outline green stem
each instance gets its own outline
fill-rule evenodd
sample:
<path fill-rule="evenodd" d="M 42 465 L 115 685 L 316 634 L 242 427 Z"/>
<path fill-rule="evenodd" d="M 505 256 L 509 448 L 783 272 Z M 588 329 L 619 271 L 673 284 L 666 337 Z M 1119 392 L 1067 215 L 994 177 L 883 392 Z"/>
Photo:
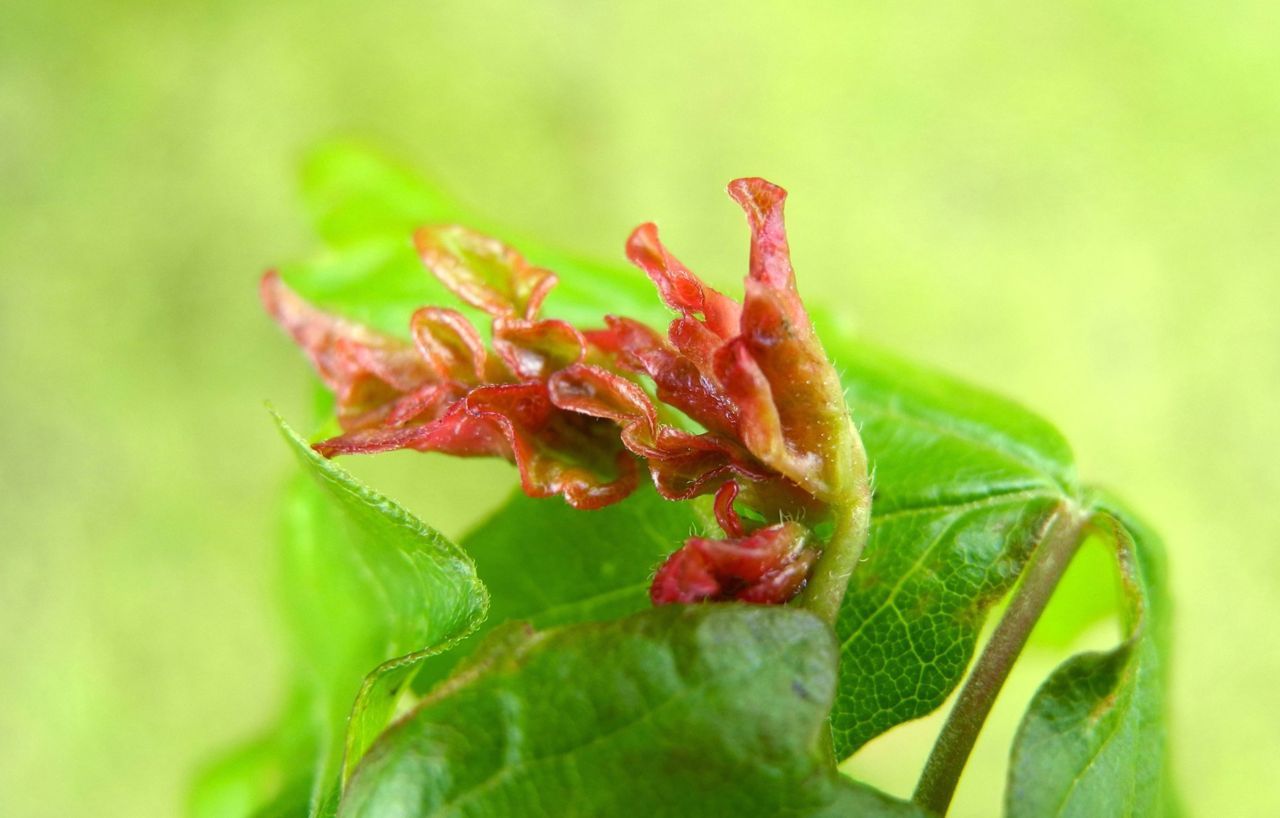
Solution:
<path fill-rule="evenodd" d="M 914 803 L 936 815 L 945 815 L 975 742 L 1000 690 L 1053 592 L 1083 540 L 1083 531 L 1089 516 L 1077 508 L 1065 506 L 1059 507 L 1050 519 L 1047 532 L 1033 553 L 1007 609 L 965 683 L 930 755 L 914 795 Z"/>
<path fill-rule="evenodd" d="M 834 530 L 813 568 L 807 586 L 796 602 L 834 627 L 851 576 L 867 543 L 871 518 L 872 493 L 865 450 L 859 434 L 850 417 L 846 416 L 848 446 L 839 470 L 848 490 L 840 493 L 845 502 L 833 504 Z"/>
<path fill-rule="evenodd" d="M 854 503 L 836 508 L 835 530 L 814 567 L 809 582 L 799 603 L 827 622 L 834 625 L 851 576 L 867 542 L 871 515 L 870 491 L 859 491 Z"/>

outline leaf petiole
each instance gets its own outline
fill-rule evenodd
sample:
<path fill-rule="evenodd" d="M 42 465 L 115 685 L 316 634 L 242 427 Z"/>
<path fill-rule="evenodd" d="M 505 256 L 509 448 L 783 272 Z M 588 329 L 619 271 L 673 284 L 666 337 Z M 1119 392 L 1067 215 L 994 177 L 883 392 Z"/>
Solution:
<path fill-rule="evenodd" d="M 975 742 L 1000 690 L 1055 589 L 1084 539 L 1084 531 L 1092 517 L 1088 511 L 1064 502 L 1048 519 L 1046 532 L 1030 558 L 1021 582 L 1015 591 L 1009 605 L 969 676 L 929 756 L 913 797 L 917 805 L 938 816 L 945 815 Z"/>
<path fill-rule="evenodd" d="M 798 601 L 799 606 L 807 609 L 830 624 L 834 624 L 853 571 L 867 542 L 871 515 L 870 491 L 858 492 L 855 502 L 837 508 L 834 530 L 815 566 L 808 585 Z"/>
<path fill-rule="evenodd" d="M 829 624 L 834 626 L 851 577 L 867 543 L 871 518 L 872 492 L 865 449 L 859 433 L 849 417 L 845 417 L 851 444 L 841 471 L 849 489 L 844 495 L 844 501 L 833 504 L 834 529 L 814 567 L 806 587 L 795 603 L 810 611 Z"/>

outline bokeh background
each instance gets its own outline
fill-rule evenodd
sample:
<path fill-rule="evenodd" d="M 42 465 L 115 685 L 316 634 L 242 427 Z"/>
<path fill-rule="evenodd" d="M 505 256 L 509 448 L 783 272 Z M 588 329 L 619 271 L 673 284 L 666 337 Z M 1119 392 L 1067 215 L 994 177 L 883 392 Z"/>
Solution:
<path fill-rule="evenodd" d="M 1280 624 L 1280 447 L 1276 446 L 1280 359 L 1280 7 L 1272 0 L 1072 0 L 1062 3 L 683 2 L 298 0 L 210 2 L 19 0 L 0 11 L 0 747 L 0 816 L 177 816 L 196 765 L 269 721 L 282 697 L 282 641 L 272 595 L 274 504 L 289 465 L 261 401 L 305 420 L 306 367 L 257 309 L 254 282 L 263 266 L 304 256 L 314 246 L 295 195 L 295 172 L 307 148 L 334 136 L 358 138 L 433 176 L 479 213 L 576 250 L 616 259 L 630 227 L 653 218 L 689 263 L 727 287 L 745 270 L 746 232 L 721 186 L 736 175 L 762 174 L 790 188 L 789 219 L 802 289 L 873 339 L 1016 398 L 1056 421 L 1076 447 L 1083 475 L 1117 488 L 1167 535 L 1178 616 L 1173 699 L 1176 773 L 1191 814 L 1278 816 Z M 433 464 L 392 457 L 357 468 L 454 535 L 512 481 L 503 466 L 455 463 L 446 482 Z M 1002 703 L 961 794 L 959 815 L 991 816 L 1017 706 Z M 925 741 L 908 729 L 854 765 L 891 792 L 909 793 Z M 1009 699 L 1025 696 L 1060 655 L 1031 656 Z"/>

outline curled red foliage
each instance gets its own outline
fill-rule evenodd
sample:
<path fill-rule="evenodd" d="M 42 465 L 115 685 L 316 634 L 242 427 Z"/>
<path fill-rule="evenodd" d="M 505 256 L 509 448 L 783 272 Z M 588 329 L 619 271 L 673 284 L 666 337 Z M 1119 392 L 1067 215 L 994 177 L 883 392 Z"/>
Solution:
<path fill-rule="evenodd" d="M 737 600 L 759 604 L 779 604 L 790 600 L 803 586 L 817 551 L 807 545 L 809 530 L 797 522 L 785 522 L 761 528 L 745 536 L 721 539 L 691 538 L 660 567 L 650 588 L 650 596 L 655 604 Z"/>
<path fill-rule="evenodd" d="M 590 510 L 618 501 L 634 490 L 641 460 L 662 496 L 676 501 L 713 493 L 723 539 L 692 537 L 657 572 L 650 594 L 656 604 L 731 599 L 763 603 L 784 603 L 802 588 L 817 551 L 801 518 L 813 523 L 848 495 L 845 477 L 853 433 L 836 373 L 824 354 L 795 288 L 782 215 L 785 191 L 754 177 L 731 182 L 729 193 L 745 210 L 752 233 L 750 269 L 742 305 L 703 283 L 664 247 L 653 224 L 639 226 L 627 242 L 627 257 L 652 278 L 664 303 L 679 313 L 664 336 L 626 317 L 606 316 L 604 328 L 581 331 L 560 320 L 538 318 L 541 304 L 556 282 L 555 274 L 530 264 L 510 247 L 459 226 L 424 228 L 414 238 L 424 265 L 461 300 L 491 316 L 492 352 L 465 316 L 437 305 L 420 309 L 410 321 L 411 344 L 317 310 L 289 291 L 274 272 L 263 278 L 262 293 L 267 309 L 306 351 L 320 376 L 335 395 L 343 434 L 315 446 L 325 456 L 409 448 L 465 456 L 499 456 L 517 464 L 525 491 L 534 497 L 561 494 L 573 506 Z M 782 523 L 747 525 L 734 510 L 736 500 Z M 703 428 L 689 432 L 674 409 Z M 651 380 L 656 401 L 642 384 Z"/>
<path fill-rule="evenodd" d="M 263 277 L 262 292 L 267 309 L 307 352 L 318 372 L 338 398 L 338 417 L 345 433 L 315 446 L 325 456 L 410 449 L 466 456 L 502 456 L 518 467 L 524 491 L 535 498 L 559 494 L 576 508 L 593 509 L 621 500 L 637 487 L 638 473 L 634 457 L 626 452 L 612 424 L 555 407 L 550 398 L 547 381 L 557 370 L 584 360 L 588 344 L 580 333 L 563 321 L 538 319 L 539 305 L 556 282 L 553 273 L 533 266 L 504 244 L 459 227 L 420 229 L 415 238 L 425 265 L 462 300 L 490 314 L 494 349 L 489 351 L 470 322 L 455 310 L 432 306 L 419 309 L 410 320 L 411 345 L 316 309 L 290 291 L 274 271 Z"/>

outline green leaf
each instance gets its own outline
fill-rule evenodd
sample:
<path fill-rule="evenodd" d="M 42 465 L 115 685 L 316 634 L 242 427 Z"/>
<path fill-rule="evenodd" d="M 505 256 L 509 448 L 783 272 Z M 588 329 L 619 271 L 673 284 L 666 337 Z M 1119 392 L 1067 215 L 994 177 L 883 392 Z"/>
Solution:
<path fill-rule="evenodd" d="M 303 198 L 311 214 L 316 232 L 329 247 L 339 248 L 387 237 L 405 238 L 426 221 L 467 221 L 466 215 L 451 198 L 410 171 L 399 167 L 381 156 L 349 143 L 335 142 L 312 151 L 304 163 L 302 178 Z"/>
<path fill-rule="evenodd" d="M 338 726 L 349 710 L 352 716 L 345 740 L 346 768 L 350 768 L 386 723 L 395 702 L 418 661 L 449 646 L 472 632 L 485 617 L 489 597 L 466 553 L 400 507 L 357 482 L 345 470 L 316 453 L 280 420 L 283 433 L 306 472 L 307 480 L 299 483 L 289 508 L 289 540 L 286 560 L 288 607 L 299 650 Z"/>
<path fill-rule="evenodd" d="M 489 598 L 465 553 L 396 504 L 363 486 L 338 466 L 322 458 L 277 417 L 284 438 L 296 454 L 304 473 L 291 486 L 286 510 L 285 563 L 286 610 L 294 643 L 298 694 L 276 733 L 215 769 L 208 776 L 193 811 L 202 816 L 250 815 L 274 802 L 273 812 L 297 810 L 313 815 L 331 812 L 342 780 L 389 721 L 396 704 L 424 658 L 448 648 L 475 630 L 485 615 Z"/>
<path fill-rule="evenodd" d="M 899 723 L 927 714 L 942 704 L 964 675 L 986 615 L 1014 583 L 1054 509 L 1075 492 L 1070 450 L 1053 428 L 1016 405 L 911 364 L 868 345 L 845 342 L 827 347 L 841 368 L 849 402 L 874 469 L 875 492 L 869 543 L 851 581 L 835 630 L 841 643 L 840 685 L 832 720 L 838 757 L 847 757 L 872 738 Z"/>
<path fill-rule="evenodd" d="M 1112 499 L 1103 497 L 1097 501 L 1093 525 L 1113 545 L 1127 605 L 1126 638 L 1114 651 L 1077 655 L 1056 670 L 1037 692 L 1018 731 L 1011 758 L 1006 804 L 1008 818 L 1158 816 L 1174 808 L 1168 789 L 1164 710 L 1169 603 L 1164 591 L 1164 550 L 1156 534 Z"/>
<path fill-rule="evenodd" d="M 540 632 L 508 628 L 378 742 L 357 771 L 340 809 L 344 818 L 452 816 L 709 816 L 918 815 L 915 809 L 866 792 L 836 774 L 824 750 L 826 713 L 834 693 L 836 649 L 829 629 L 807 612 L 782 608 L 707 605 L 653 609 L 616 622 L 572 626 Z"/>
<path fill-rule="evenodd" d="M 560 501 L 532 499 L 518 492 L 495 513 L 463 538 L 461 545 L 470 556 L 492 596 L 490 612 L 480 631 L 511 621 L 528 621 L 538 628 L 615 619 L 650 608 L 648 589 L 655 567 L 691 533 L 706 533 L 693 503 L 673 503 L 662 499 L 650 485 L 643 485 L 623 502 L 590 512 L 579 511 Z M 473 639 L 427 662 L 414 687 L 424 691 L 445 676 L 453 664 L 477 641 Z"/>
<path fill-rule="evenodd" d="M 824 805 L 782 814 L 791 818 L 932 818 L 926 812 L 909 802 L 902 801 L 842 775 L 836 784 L 830 800 Z"/>

